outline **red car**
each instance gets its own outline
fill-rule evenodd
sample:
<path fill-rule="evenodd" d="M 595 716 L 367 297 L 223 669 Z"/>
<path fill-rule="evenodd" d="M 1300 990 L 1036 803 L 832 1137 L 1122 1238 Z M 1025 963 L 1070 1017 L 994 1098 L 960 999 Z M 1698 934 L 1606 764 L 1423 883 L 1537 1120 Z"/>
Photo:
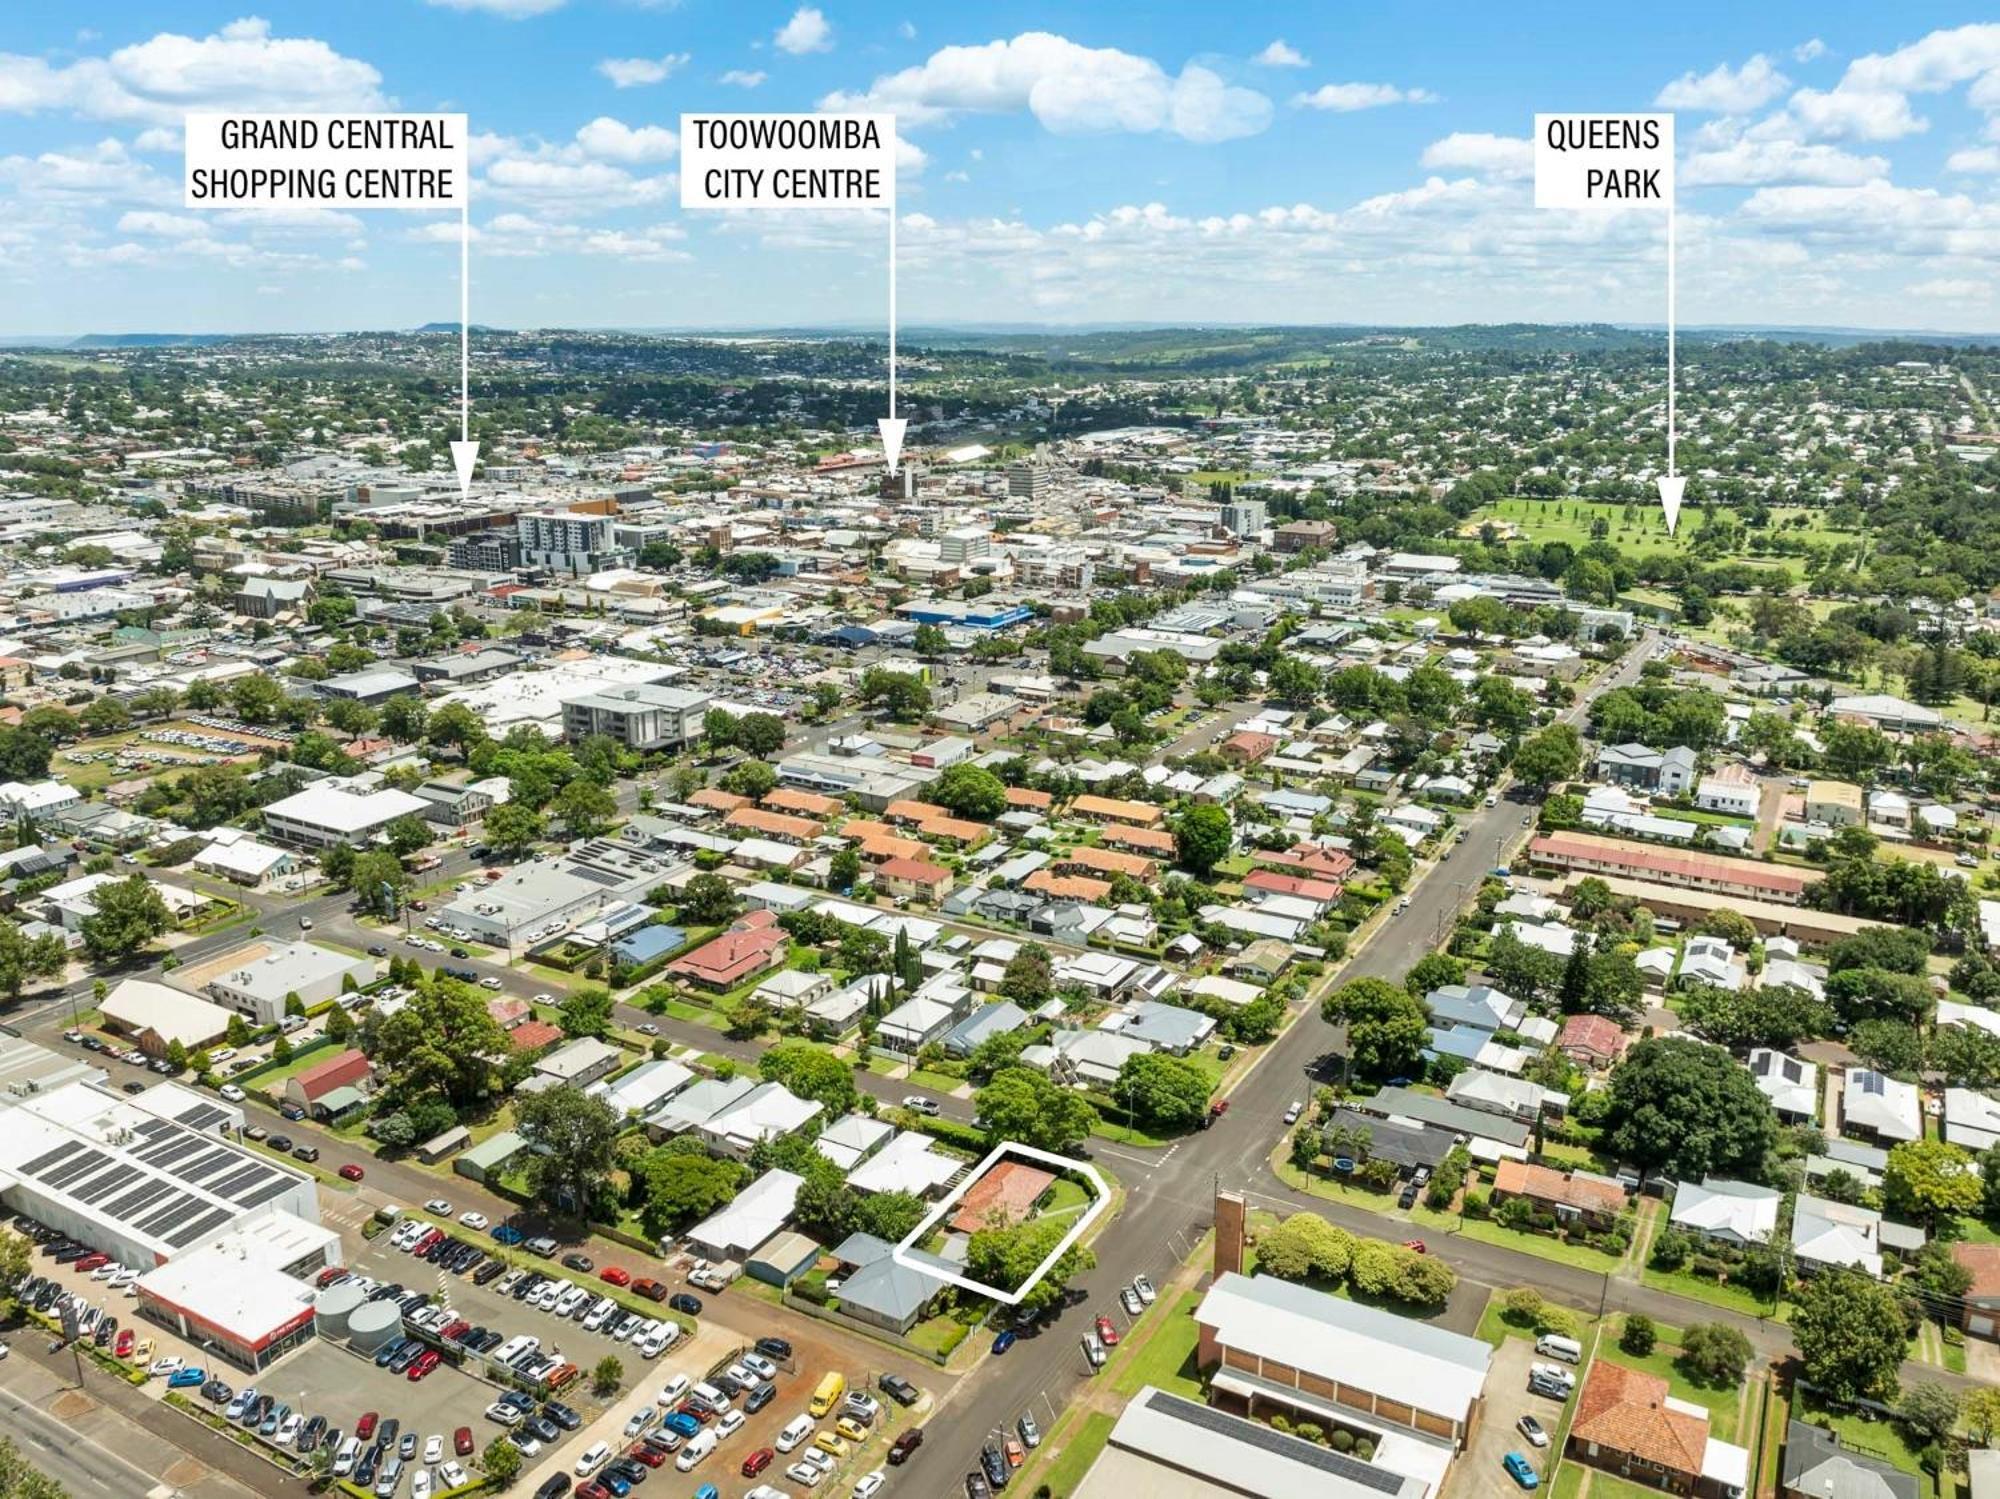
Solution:
<path fill-rule="evenodd" d="M 571 1499 L 612 1499 L 611 1492 L 595 1480 L 590 1480 L 575 1489 Z"/>
<path fill-rule="evenodd" d="M 470 1427 L 462 1426 L 455 1430 L 453 1441 L 455 1454 L 459 1456 L 467 1456 L 472 1454 L 475 1448 L 474 1440 Z"/>
<path fill-rule="evenodd" d="M 1402 1246 L 1417 1254 L 1427 1254 L 1427 1247 L 1424 1240 L 1419 1239 L 1405 1240 Z"/>
<path fill-rule="evenodd" d="M 118 1333 L 114 1347 L 115 1357 L 121 1360 L 129 1358 L 135 1341 L 134 1333 L 128 1328 Z"/>
<path fill-rule="evenodd" d="M 358 1182 L 364 1179 L 365 1171 L 359 1164 L 348 1163 L 338 1168 L 338 1175 L 347 1181 Z"/>
<path fill-rule="evenodd" d="M 753 1478 L 769 1467 L 775 1457 L 775 1451 L 769 1447 L 757 1449 L 749 1454 L 742 1463 L 741 1471 L 743 1477 Z"/>
<path fill-rule="evenodd" d="M 1120 1340 L 1117 1328 L 1108 1316 L 1101 1314 L 1095 1318 L 1095 1325 L 1099 1338 L 1107 1348 L 1116 1346 Z"/>
<path fill-rule="evenodd" d="M 374 1435 L 378 1421 L 378 1412 L 367 1411 L 358 1419 L 354 1432 L 355 1437 L 365 1443 Z"/>
<path fill-rule="evenodd" d="M 634 1444 L 627 1452 L 626 1456 L 649 1467 L 656 1468 L 664 1465 L 667 1455 L 641 1442 Z"/>
<path fill-rule="evenodd" d="M 706 1425 L 714 1420 L 714 1413 L 705 1406 L 690 1400 L 681 1404 L 676 1408 L 678 1413 L 690 1416 L 697 1420 L 701 1425 Z"/>
<path fill-rule="evenodd" d="M 452 1321 L 439 1330 L 438 1335 L 440 1339 L 447 1341 L 455 1340 L 471 1329 L 471 1324 L 465 1319 L 460 1318 Z"/>
<path fill-rule="evenodd" d="M 86 1273 L 97 1269 L 109 1263 L 109 1256 L 103 1253 L 93 1253 L 83 1257 L 72 1266 L 75 1271 Z"/>
<path fill-rule="evenodd" d="M 334 1280 L 347 1273 L 344 1267 L 337 1265 L 325 1267 L 316 1278 L 316 1285 L 321 1288 L 328 1286 Z"/>
<path fill-rule="evenodd" d="M 406 1377 L 411 1383 L 420 1381 L 436 1368 L 441 1359 L 441 1354 L 435 1348 L 424 1351 L 410 1366 Z"/>
<path fill-rule="evenodd" d="M 600 1280 L 615 1286 L 624 1287 L 630 1285 L 632 1278 L 628 1271 L 618 1266 L 606 1266 L 599 1272 Z"/>

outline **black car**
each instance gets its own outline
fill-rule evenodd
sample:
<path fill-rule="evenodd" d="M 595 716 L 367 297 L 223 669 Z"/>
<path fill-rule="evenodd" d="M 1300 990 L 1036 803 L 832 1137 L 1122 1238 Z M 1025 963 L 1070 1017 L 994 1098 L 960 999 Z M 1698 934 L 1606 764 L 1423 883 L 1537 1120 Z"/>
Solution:
<path fill-rule="evenodd" d="M 374 1481 L 376 1469 L 382 1455 L 383 1448 L 378 1444 L 365 1448 L 361 1453 L 352 1471 L 351 1476 L 355 1485 L 365 1489 L 371 1487 Z"/>
<path fill-rule="evenodd" d="M 550 1400 L 542 1406 L 542 1415 L 565 1430 L 574 1431 L 581 1428 L 581 1417 L 576 1411 L 560 1401 Z"/>
<path fill-rule="evenodd" d="M 298 1436 L 296 1445 L 299 1451 L 309 1453 L 319 1445 L 327 1427 L 327 1423 L 324 1417 L 315 1415 L 305 1425 Z"/>
<path fill-rule="evenodd" d="M 471 1278 L 474 1284 L 486 1285 L 503 1273 L 506 1267 L 503 1261 L 496 1259 L 489 1259 L 472 1273 Z"/>
<path fill-rule="evenodd" d="M 1400 1208 L 1407 1210 L 1413 1207 L 1417 1199 L 1419 1189 L 1413 1182 L 1405 1185 L 1397 1200 Z"/>
<path fill-rule="evenodd" d="M 525 1277 L 514 1286 L 511 1293 L 512 1299 L 522 1301 L 532 1294 L 548 1278 L 537 1274 Z"/>
<path fill-rule="evenodd" d="M 456 958 L 465 959 L 469 958 L 471 955 L 467 949 L 457 946 L 450 948 L 450 955 Z"/>
<path fill-rule="evenodd" d="M 147 1086 L 141 1082 L 134 1081 L 121 1084 L 122 1092 L 136 1095 L 145 1091 Z"/>
<path fill-rule="evenodd" d="M 377 1433 L 377 1445 L 387 1451 L 393 1447 L 400 1429 L 400 1421 L 394 1417 L 382 1422 Z"/>
<path fill-rule="evenodd" d="M 998 1492 L 1005 1488 L 1011 1476 L 1011 1470 L 1003 1450 L 997 1443 L 988 1443 L 981 1450 L 981 1461 L 985 1476 L 993 1491 Z"/>
<path fill-rule="evenodd" d="M 743 1408 L 746 1413 L 753 1414 L 768 1406 L 775 1397 L 775 1385 L 769 1381 L 761 1381 L 748 1392 Z"/>
<path fill-rule="evenodd" d="M 672 1310 L 691 1316 L 699 1316 L 704 1308 L 700 1299 L 689 1293 L 677 1293 L 669 1298 L 668 1305 Z"/>
<path fill-rule="evenodd" d="M 790 1360 L 793 1355 L 792 1345 L 785 1339 L 777 1337 L 766 1337 L 756 1340 L 754 1346 L 756 1351 L 764 1356 L 781 1361 Z"/>
<path fill-rule="evenodd" d="M 901 1405 L 907 1407 L 914 1405 L 920 1397 L 920 1392 L 910 1381 L 892 1373 L 885 1372 L 878 1379 L 878 1388 L 889 1395 Z"/>
<path fill-rule="evenodd" d="M 292 1150 L 295 1142 L 285 1135 L 269 1135 L 265 1142 L 271 1150 L 288 1153 Z"/>
<path fill-rule="evenodd" d="M 559 1439 L 562 1431 L 555 1423 L 539 1415 L 527 1417 L 522 1424 L 522 1429 L 544 1444 L 552 1443 Z"/>
<path fill-rule="evenodd" d="M 616 1460 L 607 1465 L 606 1471 L 623 1479 L 630 1485 L 635 1486 L 642 1484 L 650 1474 L 651 1470 L 648 1466 L 629 1457 L 624 1457 Z"/>
<path fill-rule="evenodd" d="M 384 957 L 388 956 L 388 950 L 386 946 L 379 944 L 372 944 L 367 949 L 368 955 L 375 957 Z"/>
<path fill-rule="evenodd" d="M 558 1474 L 550 1478 L 535 1491 L 534 1499 L 563 1499 L 571 1493 L 571 1479 L 565 1475 Z"/>
<path fill-rule="evenodd" d="M 982 1473 L 976 1471 L 967 1473 L 965 1480 L 965 1489 L 968 1499 L 990 1499 L 991 1493 L 987 1480 Z"/>

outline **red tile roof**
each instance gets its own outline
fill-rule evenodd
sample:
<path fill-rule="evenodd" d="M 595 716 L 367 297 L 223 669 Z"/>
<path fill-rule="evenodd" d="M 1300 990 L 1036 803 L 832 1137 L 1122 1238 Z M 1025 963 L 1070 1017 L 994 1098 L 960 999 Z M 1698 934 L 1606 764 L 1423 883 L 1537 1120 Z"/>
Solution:
<path fill-rule="evenodd" d="M 1577 1049 L 1598 1057 L 1615 1058 L 1621 1055 L 1627 1044 L 1627 1039 L 1619 1026 L 1605 1016 L 1583 1014 L 1569 1017 L 1558 1038 L 1558 1046 L 1563 1050 Z"/>
<path fill-rule="evenodd" d="M 991 1226 L 996 1214 L 1009 1226 L 1026 1219 L 1038 1199 L 1056 1181 L 1053 1173 L 1014 1161 L 1001 1161 L 974 1184 L 960 1201 L 951 1221 L 952 1227 L 964 1232 L 974 1232 Z"/>
<path fill-rule="evenodd" d="M 1626 1193 L 1614 1183 L 1599 1182 L 1547 1167 L 1511 1159 L 1503 1159 L 1496 1166 L 1494 1184 L 1495 1193 L 1523 1196 L 1542 1202 L 1559 1203 L 1585 1212 L 1615 1215 L 1625 1207 Z"/>
<path fill-rule="evenodd" d="M 293 1080 L 307 1100 L 315 1100 L 338 1087 L 353 1085 L 369 1076 L 371 1068 L 368 1058 L 358 1049 L 348 1049 L 295 1075 Z"/>
<path fill-rule="evenodd" d="M 1630 870 L 1643 877 L 1704 887 L 1716 886 L 1766 892 L 1795 902 L 1806 887 L 1820 879 L 1819 873 L 1695 852 L 1646 847 L 1607 837 L 1568 831 L 1539 836 L 1529 844 L 1531 860 L 1568 865 L 1601 866 L 1617 871 Z"/>
<path fill-rule="evenodd" d="M 1661 1377 L 1601 1359 L 1591 1368 L 1580 1395 L 1570 1433 L 1572 1443 L 1595 1444 L 1613 1454 L 1628 1454 L 1692 1480 L 1700 1475 L 1708 1439 L 1707 1416 L 1698 1417 L 1667 1407 L 1668 1382 Z"/>
<path fill-rule="evenodd" d="M 564 1034 L 560 1028 L 550 1023 L 538 1020 L 527 1020 L 516 1026 L 508 1033 L 511 1044 L 518 1051 L 533 1051 L 561 1040 Z"/>
<path fill-rule="evenodd" d="M 1963 1242 L 1956 1242 L 1951 1245 L 1952 1257 L 1972 1274 L 1972 1282 L 1966 1294 L 1971 1297 L 1981 1299 L 2000 1298 L 2000 1245 Z"/>
<path fill-rule="evenodd" d="M 669 965 L 669 972 L 689 976 L 718 987 L 727 988 L 770 964 L 787 940 L 784 932 L 769 928 L 727 931 Z"/>
<path fill-rule="evenodd" d="M 1285 873 L 1274 870 L 1254 869 L 1243 878 L 1245 888 L 1292 896 L 1327 903 L 1338 901 L 1343 893 L 1343 886 L 1338 880 L 1316 879 L 1308 876 Z"/>

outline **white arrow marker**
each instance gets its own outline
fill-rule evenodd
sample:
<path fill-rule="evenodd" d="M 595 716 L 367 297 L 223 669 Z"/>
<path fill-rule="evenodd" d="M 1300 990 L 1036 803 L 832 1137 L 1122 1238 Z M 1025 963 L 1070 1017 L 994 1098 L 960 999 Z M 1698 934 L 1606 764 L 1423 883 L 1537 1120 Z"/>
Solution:
<path fill-rule="evenodd" d="M 469 191 L 461 201 L 461 387 L 460 396 L 461 438 L 449 444 L 462 498 L 468 496 L 474 467 L 478 459 L 480 444 L 469 436 Z"/>
<path fill-rule="evenodd" d="M 1670 190 L 1667 205 L 1667 345 L 1668 363 L 1666 405 L 1666 435 L 1667 475 L 1658 480 L 1660 499 L 1670 536 L 1675 534 L 1687 479 L 1676 474 L 1676 325 L 1677 305 L 1675 197 Z"/>
<path fill-rule="evenodd" d="M 896 258 L 897 210 L 892 200 L 889 209 L 888 384 L 888 416 L 878 420 L 888 473 L 893 477 L 897 472 L 908 422 L 896 416 L 897 347 L 896 328 L 897 321 Z"/>

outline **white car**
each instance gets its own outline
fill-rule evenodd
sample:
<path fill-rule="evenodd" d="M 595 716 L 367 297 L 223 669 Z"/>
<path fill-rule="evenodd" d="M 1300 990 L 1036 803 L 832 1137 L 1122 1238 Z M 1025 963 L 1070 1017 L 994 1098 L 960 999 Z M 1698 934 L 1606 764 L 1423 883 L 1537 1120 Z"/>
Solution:
<path fill-rule="evenodd" d="M 718 1440 L 726 1439 L 742 1428 L 748 1418 L 741 1410 L 732 1410 L 723 1415 L 717 1422 L 714 1430 Z"/>
<path fill-rule="evenodd" d="M 538 1455 L 544 1445 L 533 1436 L 520 1432 L 509 1433 L 508 1440 L 525 1456 Z"/>
<path fill-rule="evenodd" d="M 149 1374 L 156 1377 L 171 1374 L 183 1367 L 184 1361 L 179 1355 L 167 1355 L 157 1359 L 150 1367 Z"/>
<path fill-rule="evenodd" d="M 816 1446 L 807 1450 L 802 1456 L 802 1461 L 820 1471 L 823 1475 L 831 1473 L 837 1464 L 836 1459 L 829 1453 Z"/>
<path fill-rule="evenodd" d="M 667 1340 L 663 1328 L 644 1333 L 635 1339 L 635 1346 L 642 1357 L 650 1360 L 658 1357 L 666 1350 Z"/>
<path fill-rule="evenodd" d="M 447 1200 L 439 1198 L 428 1200 L 424 1206 L 426 1211 L 439 1216 L 449 1216 L 452 1211 L 452 1204 Z"/>
<path fill-rule="evenodd" d="M 295 1411 L 288 1415 L 280 1425 L 274 1439 L 278 1446 L 286 1447 L 295 1445 L 298 1434 L 305 1422 L 305 1415 Z"/>
<path fill-rule="evenodd" d="M 538 992 L 533 997 L 533 1002 L 537 1004 L 551 1004 L 555 1003 L 555 997 L 550 992 Z"/>
<path fill-rule="evenodd" d="M 886 1474 L 879 1469 L 870 1472 L 857 1481 L 852 1492 L 853 1499 L 872 1499 L 886 1484 Z"/>
<path fill-rule="evenodd" d="M 1142 1303 L 1149 1306 L 1155 1301 L 1157 1293 L 1149 1278 L 1141 1274 L 1133 1276 L 1132 1287 L 1137 1293 Z"/>
<path fill-rule="evenodd" d="M 1303 1111 L 1303 1104 L 1299 1101 L 1294 1101 L 1289 1106 L 1284 1115 L 1284 1123 L 1289 1126 L 1297 1121 Z"/>
<path fill-rule="evenodd" d="M 427 1467 L 419 1467 L 412 1477 L 411 1499 L 429 1499 L 433 1491 L 432 1471 Z"/>
<path fill-rule="evenodd" d="M 234 1083 L 224 1083 L 219 1090 L 220 1095 L 224 1100 L 232 1102 L 241 1102 L 245 1100 L 247 1095 L 243 1089 Z"/>
<path fill-rule="evenodd" d="M 459 1216 L 458 1221 L 461 1225 L 473 1230 L 485 1230 L 489 1225 L 489 1220 L 487 1216 L 477 1211 L 469 1210 Z"/>
<path fill-rule="evenodd" d="M 791 1465 L 786 1471 L 786 1476 L 806 1488 L 811 1489 L 823 1480 L 824 1474 L 817 1468 L 803 1461 Z"/>
<path fill-rule="evenodd" d="M 658 1404 L 669 1407 L 676 1406 L 683 1400 L 691 1386 L 690 1378 L 684 1374 L 676 1374 L 666 1385 L 656 1398 Z"/>
<path fill-rule="evenodd" d="M 485 1419 L 505 1427 L 511 1428 L 519 1424 L 523 1418 L 522 1413 L 511 1405 L 495 1402 L 487 1407 L 484 1412 Z"/>
<path fill-rule="evenodd" d="M 455 1461 L 448 1461 L 439 1470 L 438 1476 L 441 1484 L 447 1490 L 459 1488 L 469 1482 L 469 1474 Z"/>
<path fill-rule="evenodd" d="M 481 988 L 497 992 L 503 988 L 503 984 L 497 977 L 487 976 L 479 980 Z"/>
<path fill-rule="evenodd" d="M 434 1434 L 427 1438 L 422 1450 L 422 1461 L 429 1466 L 441 1461 L 444 1449 L 444 1440 L 441 1434 Z"/>
<path fill-rule="evenodd" d="M 909 1095 L 902 1100 L 902 1106 L 912 1112 L 929 1117 L 937 1117 L 940 1113 L 939 1105 L 931 1099 L 922 1095 Z"/>

